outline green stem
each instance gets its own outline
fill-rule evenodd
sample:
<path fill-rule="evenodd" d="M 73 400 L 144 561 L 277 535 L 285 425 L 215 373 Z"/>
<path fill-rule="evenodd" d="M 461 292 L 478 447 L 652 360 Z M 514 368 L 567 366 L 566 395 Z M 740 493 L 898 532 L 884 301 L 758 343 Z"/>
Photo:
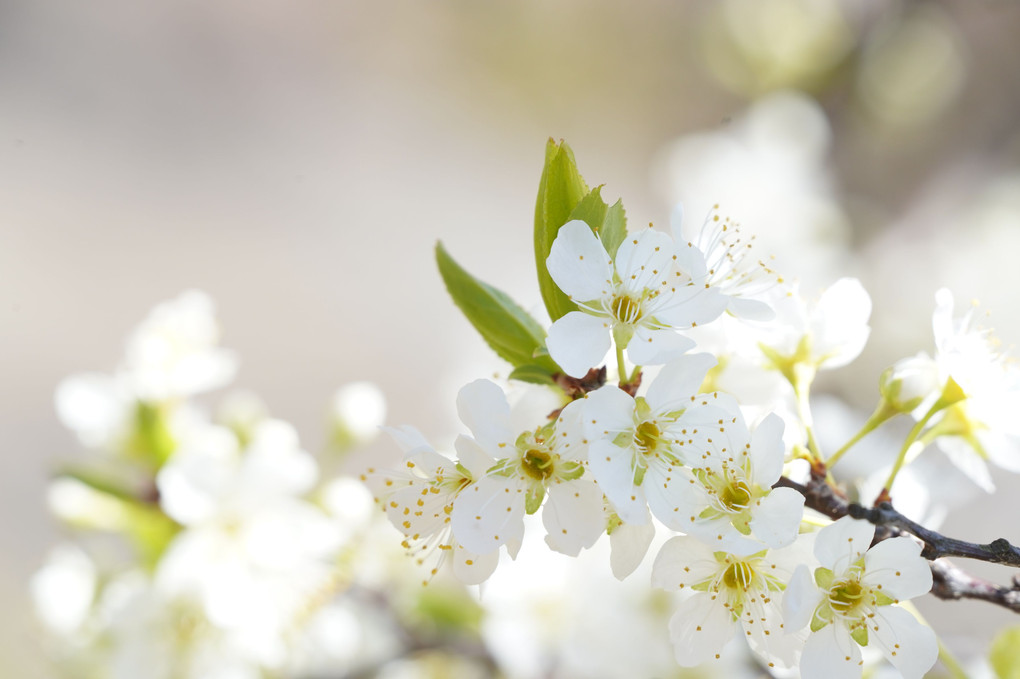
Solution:
<path fill-rule="evenodd" d="M 618 369 L 618 378 L 621 385 L 627 383 L 627 373 L 625 367 L 625 362 L 624 357 L 623 348 L 617 341 L 616 346 L 616 354 Z"/>
<path fill-rule="evenodd" d="M 931 418 L 938 410 L 934 405 L 914 426 L 910 431 L 907 436 L 895 462 L 890 475 L 884 485 L 880 498 L 887 499 L 890 491 L 895 479 L 903 465 L 910 447 L 916 442 L 923 429 Z"/>
<path fill-rule="evenodd" d="M 810 385 L 814 376 L 812 371 L 810 375 L 797 375 L 796 379 L 791 380 L 797 402 L 798 414 L 805 427 L 808 448 L 815 461 L 821 462 L 823 458 L 816 438 L 813 432 L 813 422 L 810 411 L 809 396 Z"/>
<path fill-rule="evenodd" d="M 848 450 L 883 423 L 899 413 L 883 398 L 875 410 L 862 427 L 862 428 L 826 461 L 827 468 L 831 469 Z"/>

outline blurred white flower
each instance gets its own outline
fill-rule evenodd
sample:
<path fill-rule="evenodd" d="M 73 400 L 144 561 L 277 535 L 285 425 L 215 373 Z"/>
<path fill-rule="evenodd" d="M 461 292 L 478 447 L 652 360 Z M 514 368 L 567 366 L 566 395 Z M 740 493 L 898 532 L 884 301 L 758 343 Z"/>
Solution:
<path fill-rule="evenodd" d="M 98 574 L 94 563 L 85 552 L 72 544 L 65 544 L 51 550 L 43 567 L 32 576 L 30 590 L 36 611 L 46 626 L 59 635 L 72 638 L 84 625 L 91 611 L 98 584 Z"/>
<path fill-rule="evenodd" d="M 682 203 L 686 214 L 696 221 L 711 213 L 717 204 L 739 222 L 748 226 L 757 237 L 756 246 L 770 267 L 813 286 L 824 284 L 834 271 L 846 270 L 850 226 L 832 187 L 833 179 L 827 163 L 831 131 L 823 109 L 813 98 L 794 92 L 781 92 L 761 98 L 746 113 L 716 131 L 686 135 L 663 149 L 655 178 L 663 196 L 673 204 Z M 774 268 L 770 256 L 776 255 Z"/>
<path fill-rule="evenodd" d="M 359 444 L 367 443 L 376 437 L 385 421 L 387 408 L 385 396 L 376 384 L 366 381 L 360 381 L 347 384 L 338 389 L 332 398 L 330 415 L 334 430 L 335 443 L 342 447 Z"/>
<path fill-rule="evenodd" d="M 330 583 L 334 572 L 330 562 L 338 546 L 339 533 L 323 511 L 302 499 L 318 478 L 314 459 L 300 448 L 294 429 L 284 422 L 268 419 L 256 428 L 248 448 L 240 450 L 235 436 L 228 430 L 210 425 L 204 434 L 182 442 L 181 448 L 156 477 L 162 508 L 185 528 L 171 543 L 160 561 L 156 575 L 157 587 L 169 596 L 193 596 L 211 623 L 249 640 L 261 640 L 254 645 L 263 652 L 260 662 L 274 667 L 285 659 L 281 639 L 311 596 Z"/>
<path fill-rule="evenodd" d="M 184 397 L 224 386 L 233 379 L 237 366 L 237 359 L 233 353 L 218 347 L 220 331 L 214 315 L 213 301 L 203 292 L 193 290 L 183 293 L 175 299 L 157 305 L 128 338 L 123 368 L 127 382 L 140 400 L 155 401 Z"/>

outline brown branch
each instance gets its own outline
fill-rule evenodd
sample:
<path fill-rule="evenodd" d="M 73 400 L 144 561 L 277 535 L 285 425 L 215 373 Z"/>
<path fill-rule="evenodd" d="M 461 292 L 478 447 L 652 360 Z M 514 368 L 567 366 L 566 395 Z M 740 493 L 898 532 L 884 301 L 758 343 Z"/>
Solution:
<path fill-rule="evenodd" d="M 921 555 L 930 560 L 933 579 L 932 595 L 945 600 L 973 599 L 987 601 L 1020 614 L 1020 576 L 1014 577 L 1011 586 L 1001 586 L 973 576 L 940 557 L 956 556 L 1020 567 L 1020 550 L 1004 539 L 997 539 L 986 545 L 971 543 L 943 536 L 912 521 L 895 510 L 890 503 L 884 502 L 870 509 L 850 501 L 826 481 L 824 470 L 813 470 L 808 484 L 800 484 L 782 476 L 775 485 L 795 489 L 805 497 L 805 506 L 821 513 L 831 519 L 836 520 L 845 516 L 866 520 L 878 527 L 875 538 L 876 542 L 892 537 L 911 535 L 923 542 Z"/>

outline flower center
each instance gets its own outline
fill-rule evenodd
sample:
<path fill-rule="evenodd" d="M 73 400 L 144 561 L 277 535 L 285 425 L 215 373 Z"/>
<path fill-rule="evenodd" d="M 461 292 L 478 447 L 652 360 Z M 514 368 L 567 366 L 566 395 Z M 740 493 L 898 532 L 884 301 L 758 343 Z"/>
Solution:
<path fill-rule="evenodd" d="M 640 301 L 636 300 L 629 295 L 615 295 L 611 304 L 611 312 L 614 318 L 618 321 L 625 324 L 634 324 L 643 316 Z"/>
<path fill-rule="evenodd" d="M 548 452 L 540 449 L 532 448 L 525 451 L 521 458 L 521 468 L 525 475 L 538 481 L 543 481 L 553 474 L 553 456 Z"/>
<path fill-rule="evenodd" d="M 751 499 L 751 492 L 746 482 L 742 480 L 732 480 L 728 483 L 720 490 L 718 498 L 720 503 L 727 512 L 738 513 L 744 510 L 749 506 Z"/>
<path fill-rule="evenodd" d="M 726 587 L 733 590 L 737 589 L 746 591 L 751 585 L 754 575 L 754 569 L 748 564 L 742 561 L 738 561 L 730 565 L 723 573 L 722 580 Z"/>
<path fill-rule="evenodd" d="M 644 421 L 636 429 L 634 435 L 634 442 L 636 447 L 643 452 L 648 452 L 654 449 L 659 442 L 662 432 L 654 421 Z"/>
<path fill-rule="evenodd" d="M 830 588 L 828 597 L 829 603 L 833 611 L 839 615 L 846 616 L 852 612 L 863 600 L 867 592 L 858 580 L 850 580 L 837 583 Z"/>

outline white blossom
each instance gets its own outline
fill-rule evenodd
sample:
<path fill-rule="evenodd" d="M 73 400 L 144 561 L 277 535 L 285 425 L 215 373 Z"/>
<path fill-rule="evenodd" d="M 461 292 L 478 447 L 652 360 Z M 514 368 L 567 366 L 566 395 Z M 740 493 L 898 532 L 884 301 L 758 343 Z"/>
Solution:
<path fill-rule="evenodd" d="M 511 425 L 510 409 L 502 389 L 488 380 L 477 380 L 464 387 L 458 397 L 458 408 L 462 419 L 474 436 L 459 438 L 459 449 L 475 446 L 497 462 L 456 500 L 452 514 L 452 526 L 457 539 L 468 548 L 479 552 L 506 543 L 518 545 L 524 532 L 523 515 L 535 513 L 541 507 L 549 547 L 575 557 L 580 550 L 591 546 L 604 530 L 602 491 L 585 471 L 587 451 L 580 422 L 582 402 L 574 402 L 565 406 L 554 424 L 517 433 Z"/>
<path fill-rule="evenodd" d="M 679 591 L 690 595 L 680 603 L 670 622 L 670 635 L 679 665 L 690 667 L 723 657 L 722 648 L 740 628 L 753 650 L 769 668 L 789 668 L 796 664 L 804 636 L 785 633 L 782 606 L 783 591 L 795 567 L 804 557 L 803 545 L 776 550 L 737 554 L 717 550 L 691 535 L 671 538 L 662 548 L 653 564 L 652 585 L 670 591 Z"/>
<path fill-rule="evenodd" d="M 406 536 L 401 545 L 422 565 L 428 564 L 430 577 L 436 574 L 443 565 L 451 561 L 454 575 L 465 584 L 477 584 L 486 580 L 497 567 L 499 544 L 491 545 L 477 552 L 465 549 L 452 533 L 452 516 L 454 503 L 461 493 L 480 479 L 495 461 L 475 446 L 459 445 L 460 461 L 451 460 L 437 452 L 414 427 L 406 426 L 387 430 L 404 452 L 404 470 L 377 470 L 372 468 L 363 476 L 392 524 Z M 509 543 L 507 548 L 516 555 L 517 544 Z"/>
<path fill-rule="evenodd" d="M 804 679 L 855 679 L 861 677 L 861 647 L 874 644 L 906 679 L 920 678 L 937 660 L 938 650 L 934 633 L 905 610 L 893 604 L 928 593 L 932 585 L 932 575 L 927 561 L 920 556 L 920 546 L 911 539 L 903 537 L 887 539 L 869 549 L 875 530 L 870 523 L 845 517 L 818 532 L 814 552 L 821 565 L 812 576 L 806 564 L 799 566 L 788 587 L 784 601 L 787 628 L 792 632 L 810 624 L 811 635 L 806 642 L 800 668 Z"/>
<path fill-rule="evenodd" d="M 712 404 L 695 406 L 685 412 L 677 421 L 684 438 L 676 449 L 681 460 L 690 469 L 695 481 L 688 486 L 684 532 L 697 534 L 728 550 L 760 550 L 763 546 L 782 547 L 791 544 L 797 536 L 803 512 L 804 496 L 790 488 L 772 488 L 782 474 L 785 454 L 782 419 L 770 414 L 753 431 L 749 431 L 738 408 L 727 399 L 720 399 Z"/>
<path fill-rule="evenodd" d="M 555 282 L 580 308 L 555 321 L 549 331 L 547 346 L 553 359 L 571 376 L 582 377 L 601 362 L 611 346 L 611 339 L 626 350 L 629 360 L 638 365 L 661 364 L 682 354 L 695 345 L 676 331 L 708 322 L 719 316 L 727 303 L 716 289 L 701 283 L 706 273 L 703 257 L 693 246 L 683 245 L 676 247 L 669 235 L 650 228 L 628 235 L 612 259 L 598 238 L 583 221 L 571 221 L 560 228 L 547 260 L 548 271 Z"/>

